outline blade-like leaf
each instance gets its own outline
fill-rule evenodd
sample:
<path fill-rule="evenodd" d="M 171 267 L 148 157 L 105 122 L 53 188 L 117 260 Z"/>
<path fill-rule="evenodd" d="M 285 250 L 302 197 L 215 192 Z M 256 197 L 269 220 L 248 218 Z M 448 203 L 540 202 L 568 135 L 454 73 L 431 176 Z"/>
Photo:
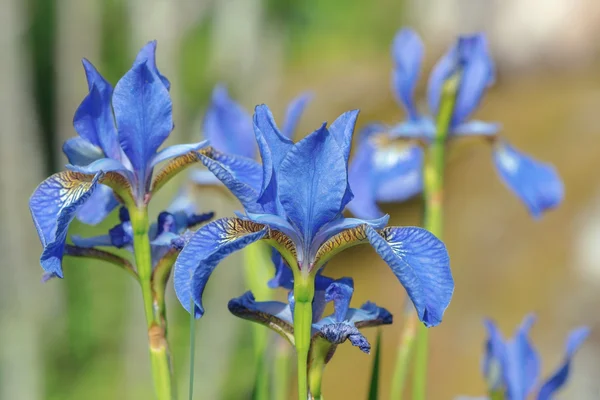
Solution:
<path fill-rule="evenodd" d="M 372 367 L 371 374 L 371 378 L 369 391 L 368 400 L 378 400 L 379 396 L 379 390 L 378 392 L 379 383 L 379 379 L 381 359 L 381 329 L 378 329 L 378 331 L 375 346 L 375 354 Z"/>

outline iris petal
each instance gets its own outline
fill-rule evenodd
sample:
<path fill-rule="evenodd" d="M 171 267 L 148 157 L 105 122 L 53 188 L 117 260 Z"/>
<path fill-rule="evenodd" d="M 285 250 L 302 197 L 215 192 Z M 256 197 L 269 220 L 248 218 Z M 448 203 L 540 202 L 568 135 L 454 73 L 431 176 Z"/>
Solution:
<path fill-rule="evenodd" d="M 395 36 L 392 46 L 392 54 L 394 59 L 395 65 L 393 72 L 393 85 L 395 89 L 395 94 L 399 102 L 405 109 L 408 115 L 408 119 L 413 120 L 418 119 L 418 114 L 413 98 L 414 90 L 419 78 L 424 51 L 424 46 L 418 34 L 410 29 L 402 29 Z"/>
<path fill-rule="evenodd" d="M 211 103 L 208 108 L 204 117 L 203 124 L 203 129 L 204 137 L 210 141 L 211 145 L 221 152 L 251 158 L 255 158 L 256 148 L 251 116 L 236 102 L 229 97 L 226 87 L 218 84 L 213 90 Z"/>
<path fill-rule="evenodd" d="M 436 64 L 432 70 L 429 77 L 427 95 L 428 103 L 431 114 L 436 117 L 438 112 L 439 106 L 441 100 L 442 90 L 444 83 L 452 73 L 456 72 L 458 60 L 458 45 L 455 43 L 440 59 Z"/>
<path fill-rule="evenodd" d="M 354 289 L 352 278 L 341 278 L 331 283 L 327 288 L 325 292 L 325 301 L 329 302 L 333 301 L 334 305 L 334 315 L 337 322 L 341 322 L 345 319 L 348 312 L 350 303 Z"/>
<path fill-rule="evenodd" d="M 121 146 L 131 163 L 134 169 L 140 176 L 140 181 L 145 183 L 148 172 L 147 168 L 152 158 L 173 129 L 172 112 L 172 103 L 167 89 L 158 76 L 151 70 L 152 66 L 148 61 L 135 65 L 120 79 L 115 88 L 112 102 L 118 129 L 118 135 Z"/>
<path fill-rule="evenodd" d="M 569 374 L 571 361 L 576 352 L 589 335 L 590 331 L 586 326 L 572 331 L 567 339 L 566 346 L 566 354 L 562 363 L 554 373 L 542 386 L 539 391 L 537 399 L 540 400 L 550 400 L 555 392 L 561 388 L 567 381 Z"/>
<path fill-rule="evenodd" d="M 539 357 L 528 337 L 530 329 L 535 320 L 534 315 L 529 315 L 524 320 L 512 340 L 509 341 L 506 347 L 506 365 L 504 371 L 504 378 L 506 387 L 510 398 L 526 398 L 533 390 L 537 381 L 540 371 L 540 362 Z"/>
<path fill-rule="evenodd" d="M 329 131 L 338 144 L 343 154 L 346 167 L 348 166 L 349 157 L 351 148 L 352 137 L 359 111 L 360 110 L 353 110 L 346 112 L 337 118 L 329 127 Z M 348 181 L 346 184 L 346 190 L 340 206 L 342 211 L 354 196 Z"/>
<path fill-rule="evenodd" d="M 449 264 L 449 257 L 444 244 L 431 233 L 423 229 L 414 227 L 387 228 L 379 232 L 365 225 L 366 235 L 369 241 L 379 255 L 390 267 L 395 275 L 405 288 L 415 307 L 421 321 L 428 327 L 435 326 L 441 322 L 443 314 L 449 304 L 454 288 L 454 284 Z"/>
<path fill-rule="evenodd" d="M 504 383 L 504 378 L 507 362 L 507 347 L 501 333 L 496 326 L 491 320 L 485 320 L 484 324 L 488 332 L 488 336 L 485 347 L 486 349 L 482 365 L 482 371 L 484 376 L 491 391 L 503 389 Z"/>
<path fill-rule="evenodd" d="M 360 309 L 350 309 L 346 317 L 351 323 L 354 323 L 357 328 L 370 327 L 392 324 L 393 320 L 392 314 L 386 309 L 382 307 L 378 307 L 375 303 L 367 302 L 362 305 Z"/>
<path fill-rule="evenodd" d="M 101 148 L 93 144 L 81 137 L 76 137 L 66 140 L 62 148 L 62 149 L 68 160 L 72 164 L 82 166 L 87 165 L 99 159 L 106 158 Z"/>
<path fill-rule="evenodd" d="M 174 285 L 177 296 L 183 307 L 191 313 L 190 300 L 193 299 L 195 305 L 193 310 L 195 318 L 200 318 L 204 313 L 202 302 L 202 295 L 205 286 L 210 276 L 219 262 L 228 255 L 264 237 L 268 229 L 262 225 L 234 218 L 223 218 L 205 225 L 194 234 L 177 258 L 174 267 Z"/>
<path fill-rule="evenodd" d="M 355 218 L 339 218 L 324 225 L 315 236 L 311 249 L 311 254 L 316 254 L 323 243 L 325 243 L 327 240 L 341 232 L 352 229 L 365 224 L 369 225 L 375 229 L 383 229 L 389 220 L 389 216 L 387 214 L 380 218 L 371 220 L 366 220 Z"/>
<path fill-rule="evenodd" d="M 501 128 L 500 124 L 496 123 L 489 123 L 481 121 L 476 120 L 472 120 L 461 124 L 453 128 L 452 133 L 453 135 L 462 136 L 494 136 L 499 132 Z"/>
<path fill-rule="evenodd" d="M 357 152 L 349 165 L 349 171 L 348 176 L 350 187 L 353 188 L 354 197 L 347 205 L 347 209 L 354 215 L 359 218 L 366 219 L 375 219 L 383 216 L 384 214 L 379 208 L 376 202 L 374 182 L 372 178 L 374 173 L 374 156 L 376 149 L 374 144 L 369 140 L 365 139 L 360 142 Z"/>
<path fill-rule="evenodd" d="M 347 181 L 347 165 L 344 160 L 344 156 L 335 138 L 324 126 L 309 135 L 292 147 L 283 160 L 277 172 L 277 192 L 283 208 L 287 216 L 303 236 L 305 242 L 311 242 L 314 234 L 327 222 L 334 219 L 343 209 L 342 202 L 346 191 Z"/>
<path fill-rule="evenodd" d="M 146 44 L 139 52 L 135 60 L 133 65 L 136 66 L 145 63 L 148 67 L 155 75 L 159 77 L 163 84 L 168 91 L 170 88 L 170 83 L 166 77 L 161 74 L 156 65 L 156 50 L 157 44 L 156 39 Z"/>
<path fill-rule="evenodd" d="M 198 143 L 188 144 L 182 144 L 170 146 L 165 148 L 153 156 L 150 163 L 150 166 L 153 167 L 161 162 L 177 157 L 181 156 L 193 151 L 197 151 L 202 148 L 208 145 L 208 141 L 203 141 Z"/>
<path fill-rule="evenodd" d="M 337 345 L 349 340 L 353 346 L 359 347 L 360 350 L 368 354 L 371 347 L 368 341 L 359 331 L 354 325 L 347 322 L 338 322 L 320 326 L 317 335 L 324 338 L 324 339 L 333 344 Z"/>
<path fill-rule="evenodd" d="M 49 274 L 63 278 L 62 263 L 62 258 L 69 224 L 73 219 L 78 208 L 87 201 L 96 188 L 102 173 L 90 176 L 68 171 L 55 174 L 45 180 L 36 188 L 29 201 L 29 205 L 33 220 L 44 249 L 40 260 L 42 268 Z"/>
<path fill-rule="evenodd" d="M 96 225 L 103 221 L 120 203 L 116 198 L 113 191 L 110 187 L 103 185 L 99 185 L 95 190 L 87 201 L 78 208 L 76 215 L 77 219 L 82 222 L 89 225 Z"/>
<path fill-rule="evenodd" d="M 391 138 L 418 139 L 432 139 L 437 131 L 433 120 L 427 117 L 423 117 L 415 120 L 411 120 L 399 123 L 389 128 L 387 132 Z"/>
<path fill-rule="evenodd" d="M 424 152 L 420 145 L 412 145 L 402 149 L 398 149 L 393 147 L 377 150 L 373 156 L 373 167 L 372 178 L 375 189 L 375 198 L 381 202 L 399 202 L 404 201 L 422 192 L 423 188 L 423 174 Z"/>
<path fill-rule="evenodd" d="M 506 143 L 498 143 L 494 150 L 494 162 L 501 179 L 526 206 L 533 217 L 540 218 L 543 212 L 556 207 L 561 203 L 564 197 L 564 187 L 561 179 L 552 165 L 540 162 L 518 151 Z"/>
<path fill-rule="evenodd" d="M 286 137 L 292 139 L 300 118 L 305 108 L 312 98 L 313 97 L 311 93 L 303 93 L 291 101 L 286 111 L 286 114 L 282 130 L 282 134 Z"/>

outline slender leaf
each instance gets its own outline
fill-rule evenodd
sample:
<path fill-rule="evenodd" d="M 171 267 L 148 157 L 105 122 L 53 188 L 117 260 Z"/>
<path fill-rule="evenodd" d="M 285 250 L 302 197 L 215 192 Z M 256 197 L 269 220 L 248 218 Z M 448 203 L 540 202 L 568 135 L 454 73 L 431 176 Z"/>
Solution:
<path fill-rule="evenodd" d="M 379 396 L 379 382 L 380 378 L 379 376 L 380 372 L 381 354 L 381 329 L 379 329 L 377 335 L 375 346 L 375 354 L 371 374 L 371 378 L 369 391 L 368 400 L 378 400 Z"/>

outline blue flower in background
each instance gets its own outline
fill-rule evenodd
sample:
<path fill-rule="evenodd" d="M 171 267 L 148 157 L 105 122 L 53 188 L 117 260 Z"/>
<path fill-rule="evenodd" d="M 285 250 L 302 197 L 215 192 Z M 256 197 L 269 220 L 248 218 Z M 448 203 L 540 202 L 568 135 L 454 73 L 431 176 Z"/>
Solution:
<path fill-rule="evenodd" d="M 62 259 L 68 226 L 76 214 L 83 222 L 96 223 L 104 219 L 108 213 L 118 205 L 117 199 L 129 207 L 142 207 L 147 204 L 151 196 L 177 172 L 190 163 L 198 160 L 197 150 L 203 147 L 205 143 L 170 146 L 158 151 L 173 129 L 172 106 L 168 90 L 169 82 L 157 69 L 155 61 L 156 42 L 150 42 L 140 51 L 131 68 L 119 81 L 114 89 L 87 60 L 83 61 L 88 83 L 89 92 L 75 113 L 74 126 L 79 136 L 67 141 L 64 146 L 64 151 L 69 160 L 68 170 L 53 175 L 40 184 L 31 197 L 29 203 L 32 216 L 44 249 L 41 258 L 41 265 L 47 274 L 62 277 Z M 153 170 L 160 162 L 171 160 L 166 166 L 153 177 Z"/>
<path fill-rule="evenodd" d="M 197 214 L 195 205 L 190 199 L 188 193 L 182 190 L 167 209 L 159 214 L 156 222 L 150 226 L 149 232 L 153 267 L 171 248 L 181 248 L 183 243 L 182 235 L 188 230 L 198 226 L 214 217 L 214 212 Z M 125 207 L 121 207 L 119 211 L 120 223 L 109 230 L 108 234 L 86 238 L 78 236 L 72 236 L 72 241 L 74 245 L 80 248 L 107 247 L 125 248 L 133 252 L 133 233 L 129 213 Z"/>
<path fill-rule="evenodd" d="M 246 212 L 235 218 L 225 218 L 209 223 L 196 232 L 177 259 L 174 276 L 176 294 L 183 306 L 198 317 L 203 316 L 202 295 L 208 279 L 219 262 L 228 255 L 258 240 L 265 240 L 278 251 L 295 278 L 315 277 L 333 256 L 347 247 L 369 242 L 389 266 L 407 291 L 422 321 L 429 326 L 437 325 L 450 301 L 454 286 L 445 245 L 428 231 L 414 227 L 385 227 L 388 217 L 370 220 L 343 217 L 342 212 L 353 196 L 348 181 L 348 159 L 353 131 L 358 112 L 352 111 L 343 114 L 327 128 L 325 124 L 296 144 L 279 131 L 267 106 L 261 105 L 256 107 L 254 118 L 254 128 L 262 160 L 262 166 L 245 158 L 224 155 L 216 151 L 199 155 L 202 161 L 242 203 Z M 190 299 L 195 303 L 194 310 L 190 310 Z"/>
<path fill-rule="evenodd" d="M 486 320 L 485 325 L 488 332 L 488 338 L 485 347 L 486 351 L 482 367 L 483 374 L 487 381 L 490 395 L 499 394 L 503 395 L 506 400 L 524 400 L 532 396 L 539 400 L 551 400 L 554 395 L 566 382 L 568 378 L 571 361 L 577 350 L 589 334 L 589 329 L 584 327 L 573 330 L 569 335 L 566 342 L 566 353 L 562 362 L 552 375 L 543 382 L 539 382 L 540 366 L 540 359 L 529 338 L 529 331 L 535 319 L 534 315 L 528 315 L 510 340 L 504 340 L 500 332 L 492 321 Z"/>
<path fill-rule="evenodd" d="M 322 363 L 314 363 L 323 366 L 332 358 L 337 346 L 347 340 L 364 352 L 370 353 L 370 345 L 366 338 L 359 332 L 360 328 L 392 324 L 392 315 L 385 309 L 377 306 L 373 303 L 367 302 L 357 309 L 349 307 L 353 291 L 353 282 L 351 278 L 343 278 L 338 280 L 318 275 L 315 284 L 315 298 L 312 305 L 313 309 L 312 335 L 310 359 L 321 358 Z M 230 301 L 228 307 L 233 314 L 242 318 L 265 325 L 279 334 L 294 345 L 293 321 L 294 300 L 293 291 L 288 297 L 288 303 L 273 301 L 256 302 L 251 292 L 245 294 Z M 323 317 L 325 307 L 328 302 L 334 302 L 334 314 Z"/>
<path fill-rule="evenodd" d="M 480 103 L 486 89 L 494 82 L 495 68 L 490 56 L 485 36 L 481 34 L 460 37 L 452 47 L 438 62 L 430 74 L 427 93 L 429 114 L 420 114 L 414 100 L 414 92 L 420 74 L 424 51 L 423 43 L 417 34 L 409 29 L 403 29 L 397 33 L 392 46 L 394 65 L 392 77 L 394 94 L 406 113 L 406 121 L 390 126 L 371 124 L 366 127 L 359 143 L 357 154 L 350 167 L 351 179 L 361 189 L 348 207 L 354 215 L 363 218 L 375 218 L 383 215 L 376 202 L 402 201 L 417 194 L 422 190 L 423 147 L 432 141 L 436 132 L 434 117 L 438 114 L 444 83 L 449 79 L 458 77 L 458 86 L 451 120 L 447 137 L 481 136 L 490 138 L 493 145 L 495 166 L 503 181 L 526 206 L 533 217 L 540 217 L 543 212 L 559 205 L 564 197 L 562 181 L 552 166 L 542 163 L 514 150 L 502 139 L 498 137 L 499 124 L 469 119 Z M 389 141 L 398 138 L 410 140 L 403 148 L 388 148 Z M 498 162 L 509 159 L 513 162 Z M 387 164 L 380 161 L 388 160 Z"/>
<path fill-rule="evenodd" d="M 204 138 L 208 140 L 213 148 L 222 153 L 254 159 L 257 155 L 257 146 L 253 128 L 252 117 L 241 105 L 230 98 L 227 89 L 222 85 L 217 85 L 213 90 L 211 102 L 204 116 L 203 127 Z M 300 117 L 311 98 L 310 93 L 304 93 L 294 99 L 288 106 L 282 133 L 286 138 L 292 138 Z M 190 177 L 196 183 L 203 185 L 213 185 L 220 182 L 210 171 L 196 169 L 192 171 Z"/>

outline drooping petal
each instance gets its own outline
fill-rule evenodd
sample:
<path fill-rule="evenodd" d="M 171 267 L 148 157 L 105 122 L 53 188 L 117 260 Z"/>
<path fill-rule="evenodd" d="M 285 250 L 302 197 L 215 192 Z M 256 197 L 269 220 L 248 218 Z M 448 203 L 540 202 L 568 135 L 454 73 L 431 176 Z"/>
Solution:
<path fill-rule="evenodd" d="M 211 145 L 220 151 L 229 154 L 242 156 L 250 158 L 255 158 L 256 148 L 256 144 L 250 115 L 236 102 L 229 97 L 226 87 L 218 84 L 213 90 L 211 103 L 205 114 L 203 124 L 203 129 L 204 137 L 210 141 Z"/>
<path fill-rule="evenodd" d="M 327 288 L 325 292 L 325 302 L 334 302 L 334 315 L 337 322 L 343 322 L 348 312 L 350 303 L 354 289 L 352 278 L 341 278 L 331 283 Z"/>
<path fill-rule="evenodd" d="M 294 345 L 293 320 L 292 312 L 289 305 L 281 302 L 274 301 L 256 302 L 252 293 L 249 291 L 240 296 L 229 301 L 228 306 L 231 313 L 238 317 L 262 324 L 273 330 L 285 338 Z"/>
<path fill-rule="evenodd" d="M 506 347 L 506 365 L 504 369 L 504 383 L 510 398 L 516 399 L 521 398 L 525 399 L 531 393 L 535 386 L 540 372 L 540 359 L 529 338 L 529 331 L 535 320 L 535 316 L 531 314 L 526 317 L 514 336 L 508 343 Z"/>
<path fill-rule="evenodd" d="M 69 224 L 73 219 L 78 208 L 87 201 L 94 191 L 102 174 L 88 175 L 67 171 L 55 174 L 45 180 L 36 188 L 29 201 L 29 205 L 34 224 L 43 247 L 43 251 L 40 260 L 42 268 L 49 274 L 63 278 L 62 258 Z"/>
<path fill-rule="evenodd" d="M 540 162 L 518 151 L 506 143 L 497 143 L 494 149 L 494 162 L 501 179 L 526 206 L 533 217 L 538 218 L 546 211 L 556 207 L 561 203 L 564 197 L 564 187 L 561 179 L 552 165 Z"/>
<path fill-rule="evenodd" d="M 370 353 L 370 345 L 368 341 L 359 331 L 354 325 L 346 321 L 342 322 L 336 322 L 319 326 L 316 335 L 323 338 L 332 344 L 337 345 L 349 340 L 353 346 L 359 347 L 360 350 L 368 354 Z"/>
<path fill-rule="evenodd" d="M 286 115 L 281 133 L 287 138 L 292 139 L 300 118 L 304 110 L 307 105 L 311 100 L 313 96 L 312 93 L 307 92 L 300 95 L 292 100 L 288 106 L 286 111 Z"/>
<path fill-rule="evenodd" d="M 376 202 L 373 176 L 374 172 L 374 156 L 376 149 L 374 144 L 369 140 L 361 140 L 356 153 L 349 166 L 349 171 L 348 176 L 350 187 L 352 188 L 354 195 L 353 199 L 347 204 L 347 208 L 355 217 L 363 219 L 375 219 L 383 216 L 384 214 L 379 208 Z"/>
<path fill-rule="evenodd" d="M 393 316 L 387 309 L 377 306 L 375 303 L 367 302 L 362 305 L 360 309 L 350 309 L 346 317 L 346 318 L 358 328 L 374 327 L 376 326 L 393 324 Z"/>
<path fill-rule="evenodd" d="M 163 186 L 179 173 L 193 164 L 201 161 L 200 154 L 210 154 L 215 150 L 210 147 L 206 147 L 196 151 L 192 151 L 178 156 L 172 159 L 156 173 L 154 175 L 151 185 L 151 192 L 154 193 L 158 191 Z"/>
<path fill-rule="evenodd" d="M 113 245 L 110 235 L 106 234 L 107 235 L 103 235 L 91 237 L 83 237 L 76 235 L 72 235 L 71 239 L 74 245 L 81 248 L 92 248 L 98 246 L 102 246 L 109 247 Z"/>
<path fill-rule="evenodd" d="M 62 149 L 68 160 L 71 164 L 83 166 L 87 165 L 97 160 L 105 157 L 104 153 L 101 148 L 81 137 L 76 137 L 68 139 L 64 143 Z"/>
<path fill-rule="evenodd" d="M 207 170 L 198 169 L 194 169 L 189 172 L 189 176 L 190 180 L 196 184 L 204 186 L 211 186 L 220 185 L 221 182 L 211 171 Z"/>
<path fill-rule="evenodd" d="M 494 136 L 500 131 L 501 127 L 500 123 L 490 123 L 476 120 L 472 120 L 465 123 L 463 123 L 453 128 L 451 134 L 459 136 Z"/>
<path fill-rule="evenodd" d="M 409 120 L 415 120 L 419 118 L 418 112 L 413 98 L 414 94 L 414 90 L 419 78 L 424 51 L 423 43 L 417 33 L 410 29 L 402 29 L 395 36 L 392 46 L 392 53 L 395 65 L 392 77 L 396 97 L 399 102 L 405 109 Z"/>
<path fill-rule="evenodd" d="M 120 79 L 115 88 L 112 102 L 118 129 L 118 136 L 122 149 L 128 157 L 141 182 L 145 182 L 149 172 L 148 168 L 152 158 L 173 129 L 172 112 L 172 105 L 169 93 L 159 76 L 151 70 L 152 64 L 147 61 L 135 65 Z"/>
<path fill-rule="evenodd" d="M 590 331 L 588 327 L 582 327 L 571 332 L 566 342 L 566 354 L 562 363 L 550 378 L 543 384 L 538 393 L 537 400 L 551 400 L 555 392 L 560 389 L 567 381 L 569 374 L 571 361 L 578 349 L 589 335 Z"/>
<path fill-rule="evenodd" d="M 435 326 L 441 322 L 443 314 L 451 299 L 454 288 L 454 284 L 450 268 L 448 254 L 444 243 L 426 230 L 415 227 L 390 227 L 379 232 L 365 225 L 366 234 L 369 241 L 381 258 L 389 265 L 393 272 L 405 288 L 415 307 L 421 321 L 428 327 Z"/>
<path fill-rule="evenodd" d="M 267 233 L 267 227 L 248 221 L 241 220 L 237 218 L 223 218 L 205 225 L 196 232 L 186 245 L 179 255 L 174 267 L 174 285 L 177 296 L 183 307 L 189 312 L 193 311 L 196 318 L 200 318 L 204 313 L 202 302 L 202 294 L 208 279 L 219 262 L 228 255 L 264 237 Z M 190 309 L 192 298 L 195 305 L 194 310 Z"/>
<path fill-rule="evenodd" d="M 290 149 L 277 171 L 277 187 L 278 197 L 287 216 L 303 236 L 304 240 L 308 243 L 312 242 L 313 235 L 327 222 L 334 219 L 343 209 L 342 200 L 346 192 L 347 180 L 347 165 L 340 147 L 331 133 L 324 126 L 304 138 Z"/>
<path fill-rule="evenodd" d="M 111 104 L 111 100 L 113 92 L 112 86 L 102 77 L 91 63 L 83 58 L 83 63 L 88 83 L 89 93 L 84 99 L 74 114 L 73 124 L 75 129 L 80 136 L 92 144 L 102 149 L 106 157 L 120 160 L 120 151 Z"/>
<path fill-rule="evenodd" d="M 88 201 L 81 205 L 77 211 L 76 216 L 79 221 L 89 225 L 96 225 L 103 221 L 120 203 L 116 198 L 113 191 L 110 187 L 103 185 L 99 185 L 91 196 Z"/>
<path fill-rule="evenodd" d="M 161 74 L 157 67 L 156 62 L 156 50 L 157 44 L 156 39 L 147 43 L 139 52 L 134 62 L 133 66 L 136 66 L 145 63 L 148 67 L 155 75 L 159 77 L 161 81 L 168 91 L 170 88 L 170 83 L 166 77 Z"/>
<path fill-rule="evenodd" d="M 375 197 L 378 202 L 402 202 L 422 192 L 423 188 L 423 174 L 424 152 L 421 146 L 417 145 L 412 145 L 404 148 L 399 148 L 391 146 L 387 148 L 378 149 L 373 156 L 373 165 L 372 178 L 375 189 Z"/>
<path fill-rule="evenodd" d="M 198 143 L 188 144 L 183 144 L 175 145 L 167 147 L 154 155 L 151 160 L 150 165 L 152 168 L 161 162 L 177 157 L 181 156 L 193 151 L 197 151 L 209 145 L 207 141 L 198 142 Z"/>

